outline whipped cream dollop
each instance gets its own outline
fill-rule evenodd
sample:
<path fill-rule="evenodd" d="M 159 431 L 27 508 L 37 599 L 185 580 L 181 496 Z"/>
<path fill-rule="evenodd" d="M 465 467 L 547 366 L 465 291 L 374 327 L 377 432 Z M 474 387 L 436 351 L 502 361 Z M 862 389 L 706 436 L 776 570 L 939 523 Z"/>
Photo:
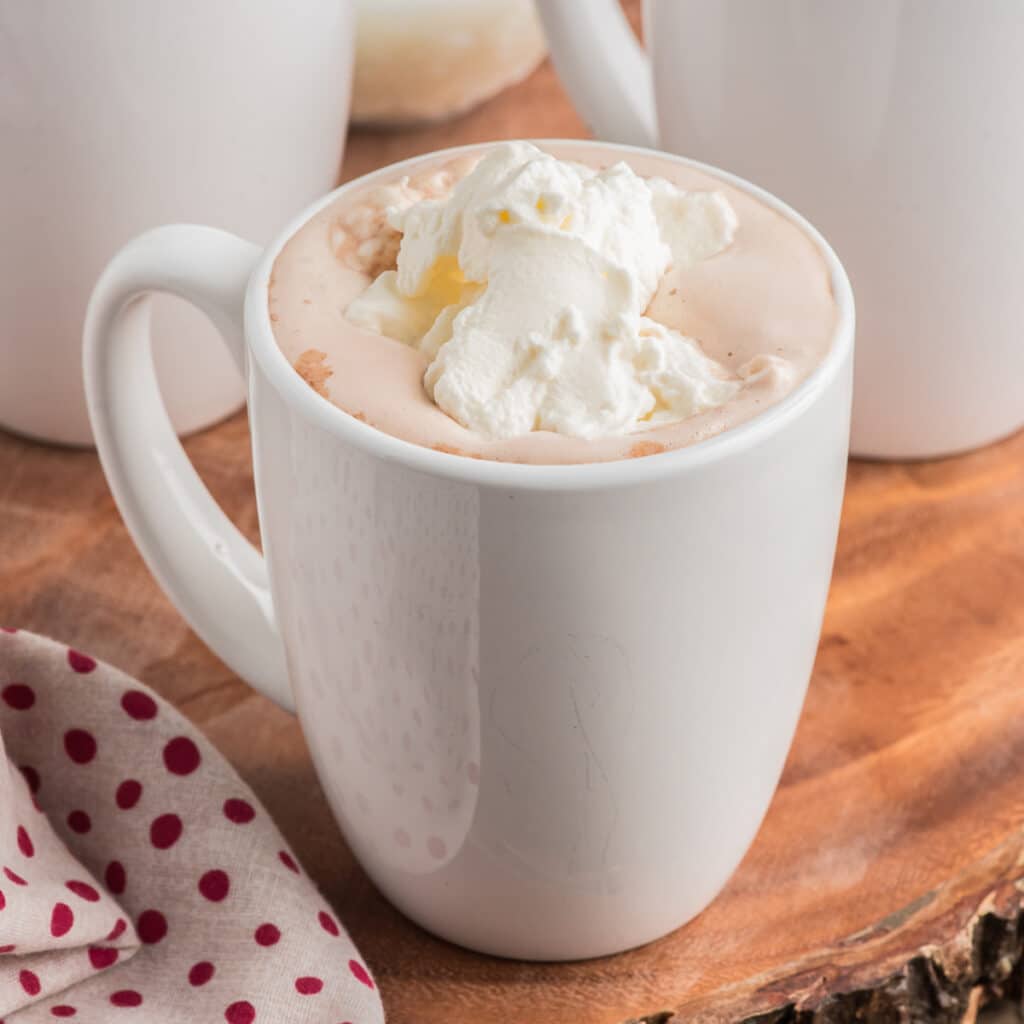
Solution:
<path fill-rule="evenodd" d="M 462 425 L 489 438 L 507 438 L 542 429 L 584 439 L 627 433 L 686 418 L 727 402 L 742 384 L 704 354 L 697 342 L 643 315 L 668 267 L 689 267 L 729 246 L 738 223 L 728 200 L 719 192 L 686 192 L 661 179 L 641 179 L 623 162 L 602 170 L 559 160 L 524 141 L 497 145 L 443 197 L 392 206 L 386 219 L 401 236 L 395 269 L 383 271 L 345 310 L 351 323 L 419 348 L 430 360 L 423 383 L 437 405 Z"/>

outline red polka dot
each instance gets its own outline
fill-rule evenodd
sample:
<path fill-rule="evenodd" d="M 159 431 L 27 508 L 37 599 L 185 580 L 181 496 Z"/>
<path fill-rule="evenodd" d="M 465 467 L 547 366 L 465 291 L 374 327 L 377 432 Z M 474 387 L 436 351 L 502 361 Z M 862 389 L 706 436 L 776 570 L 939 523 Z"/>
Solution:
<path fill-rule="evenodd" d="M 254 934 L 254 938 L 257 943 L 262 946 L 267 947 L 275 945 L 280 939 L 280 931 L 273 923 L 262 923 L 256 930 Z"/>
<path fill-rule="evenodd" d="M 427 847 L 428 851 L 433 858 L 440 860 L 446 856 L 446 845 L 441 837 L 435 836 L 430 836 L 427 841 Z"/>
<path fill-rule="evenodd" d="M 0 947 L 0 954 L 6 954 L 11 952 L 16 949 L 16 944 L 6 944 L 1 946 Z"/>
<path fill-rule="evenodd" d="M 150 837 L 152 845 L 158 849 L 166 849 L 174 845 L 182 834 L 183 826 L 180 818 L 175 814 L 164 814 L 156 818 L 152 823 L 150 829 Z"/>
<path fill-rule="evenodd" d="M 351 972 L 356 979 L 371 989 L 375 988 L 374 982 L 364 966 L 356 960 L 350 960 L 348 965 Z"/>
<path fill-rule="evenodd" d="M 15 634 L 19 631 L 15 628 L 4 626 L 0 626 L 0 631 L 9 634 Z"/>
<path fill-rule="evenodd" d="M 100 898 L 100 894 L 94 887 L 87 883 L 76 880 L 70 880 L 65 883 L 65 887 L 73 893 L 83 899 L 89 902 L 97 902 Z"/>
<path fill-rule="evenodd" d="M 156 944 L 164 938 L 168 929 L 166 917 L 159 910 L 149 909 L 141 913 L 137 922 L 137 932 L 142 942 L 146 944 Z"/>
<path fill-rule="evenodd" d="M 18 767 L 25 780 L 31 793 L 36 794 L 39 789 L 41 780 L 37 771 L 31 766 L 26 764 Z"/>
<path fill-rule="evenodd" d="M 106 941 L 113 941 L 126 931 L 127 924 L 124 918 L 119 918 L 110 932 L 106 937 Z"/>
<path fill-rule="evenodd" d="M 65 883 L 66 888 L 79 897 L 89 902 L 97 902 L 100 898 L 100 894 L 94 887 L 87 883 L 76 880 L 70 880 Z"/>
<path fill-rule="evenodd" d="M 207 983 L 214 976 L 215 968 L 213 964 L 208 961 L 201 961 L 193 965 L 189 971 L 188 976 L 189 983 L 195 987 L 199 987 Z"/>
<path fill-rule="evenodd" d="M 140 721 L 153 719 L 158 714 L 158 707 L 154 699 L 144 692 L 137 690 L 129 690 L 122 695 L 121 702 L 122 708 L 129 717 Z"/>
<path fill-rule="evenodd" d="M 126 875 L 124 866 L 120 861 L 114 860 L 107 865 L 105 872 L 105 883 L 110 892 L 115 895 L 119 895 L 124 892 L 126 885 Z"/>
<path fill-rule="evenodd" d="M 113 965 L 119 959 L 119 951 L 114 948 L 98 946 L 93 946 L 88 949 L 88 956 L 90 963 L 94 969 L 101 970 Z"/>
<path fill-rule="evenodd" d="M 30 686 L 19 683 L 9 683 L 0 692 L 0 696 L 7 705 L 16 710 L 27 710 L 35 704 L 35 694 Z"/>
<path fill-rule="evenodd" d="M 97 661 L 90 656 L 74 649 L 69 649 L 67 655 L 67 659 L 70 666 L 76 673 L 85 674 L 92 672 L 97 667 Z"/>
<path fill-rule="evenodd" d="M 12 882 L 17 885 L 25 886 L 29 883 L 21 876 L 8 867 L 3 868 L 4 875 Z"/>
<path fill-rule="evenodd" d="M 35 973 L 27 969 L 22 969 L 19 974 L 19 982 L 23 990 L 30 996 L 37 996 L 41 990 L 41 985 L 39 980 Z"/>
<path fill-rule="evenodd" d="M 223 805 L 223 812 L 226 818 L 230 821 L 237 824 L 244 824 L 249 822 L 255 817 L 255 811 L 251 804 L 242 799 L 236 798 L 228 798 Z"/>
<path fill-rule="evenodd" d="M 298 993 L 304 995 L 313 995 L 319 993 L 323 987 L 323 981 L 319 978 L 311 976 L 298 977 L 295 981 L 295 987 Z"/>
<path fill-rule="evenodd" d="M 296 874 L 300 874 L 300 869 L 292 856 L 287 851 L 281 850 L 278 855 L 279 859 L 284 866 Z"/>
<path fill-rule="evenodd" d="M 27 831 L 24 827 L 19 825 L 17 828 L 17 844 L 19 849 L 24 856 L 30 858 L 34 856 L 34 846 L 30 837 Z"/>
<path fill-rule="evenodd" d="M 136 1007 L 142 1004 L 143 998 L 141 994 L 136 991 L 127 989 L 114 992 L 110 997 L 110 1001 L 112 1005 L 123 1008 L 128 1007 Z"/>
<path fill-rule="evenodd" d="M 52 1016 L 60 1018 L 67 1018 L 74 1017 L 77 1012 L 76 1008 L 70 1005 L 64 1004 L 60 1004 L 51 1008 L 50 1012 Z"/>
<path fill-rule="evenodd" d="M 0 892 L 0 910 L 3 910 L 6 906 L 6 898 L 1 890 Z"/>
<path fill-rule="evenodd" d="M 227 874 L 219 869 L 214 869 L 204 873 L 199 880 L 198 887 L 201 894 L 207 899 L 214 902 L 220 902 L 228 895 L 230 887 L 230 880 Z"/>
<path fill-rule="evenodd" d="M 200 763 L 201 759 L 199 751 L 195 744 L 190 738 L 182 736 L 173 739 L 166 744 L 163 751 L 163 757 L 167 771 L 179 775 L 187 775 L 196 770 Z"/>
<path fill-rule="evenodd" d="M 227 1007 L 224 1014 L 227 1024 L 252 1024 L 256 1016 L 256 1011 L 252 1004 L 247 1001 L 243 1000 L 234 1002 Z"/>
<path fill-rule="evenodd" d="M 53 936 L 58 938 L 67 934 L 71 929 L 74 923 L 74 915 L 70 907 L 66 904 L 62 902 L 57 902 L 54 906 L 51 914 L 50 931 Z"/>
<path fill-rule="evenodd" d="M 74 832 L 78 834 L 85 834 L 89 832 L 91 828 L 91 820 L 89 816 L 85 811 L 79 810 L 74 810 L 68 814 L 67 821 L 68 827 Z"/>
<path fill-rule="evenodd" d="M 323 929 L 333 936 L 339 936 L 339 928 L 336 922 L 330 914 L 325 911 L 321 911 L 318 915 L 318 919 L 320 924 Z"/>
<path fill-rule="evenodd" d="M 474 785 L 479 785 L 480 771 L 479 766 L 476 762 L 470 761 L 466 767 L 466 774 L 469 782 Z"/>
<path fill-rule="evenodd" d="M 71 729 L 64 734 L 64 747 L 69 758 L 77 764 L 86 764 L 93 760 L 97 751 L 96 739 L 87 731 L 80 729 Z"/>
<path fill-rule="evenodd" d="M 142 784 L 134 779 L 128 779 L 120 783 L 115 794 L 115 800 L 118 807 L 123 810 L 127 810 L 133 808 L 137 803 L 141 796 L 143 789 Z"/>

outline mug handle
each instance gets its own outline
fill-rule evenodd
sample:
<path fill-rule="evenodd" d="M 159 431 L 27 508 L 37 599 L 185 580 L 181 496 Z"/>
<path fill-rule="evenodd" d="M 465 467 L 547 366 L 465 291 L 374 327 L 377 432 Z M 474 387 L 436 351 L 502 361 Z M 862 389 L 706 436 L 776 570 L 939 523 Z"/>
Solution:
<path fill-rule="evenodd" d="M 649 147 L 657 147 L 656 115 L 651 64 L 628 23 L 618 0 L 588 0 L 584 6 L 577 0 L 537 0 L 537 9 L 544 27 L 554 66 L 572 101 L 596 136 L 605 141 Z"/>
<path fill-rule="evenodd" d="M 99 457 L 114 497 L 130 533 L 152 573 L 196 633 L 236 673 L 282 707 L 294 711 L 281 639 L 275 622 L 265 561 L 220 509 L 192 466 L 171 424 L 158 388 L 150 344 L 151 292 L 167 292 L 189 301 L 212 320 L 244 375 L 246 357 L 242 310 L 247 284 L 261 250 L 253 244 L 214 228 L 171 224 L 140 235 L 121 249 L 103 272 L 90 298 L 84 330 L 84 376 L 88 409 Z"/>

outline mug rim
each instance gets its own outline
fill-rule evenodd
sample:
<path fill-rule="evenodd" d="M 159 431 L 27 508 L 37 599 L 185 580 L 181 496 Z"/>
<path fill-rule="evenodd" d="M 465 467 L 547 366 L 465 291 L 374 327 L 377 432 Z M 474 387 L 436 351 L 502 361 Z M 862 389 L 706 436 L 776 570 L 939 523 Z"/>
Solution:
<path fill-rule="evenodd" d="M 269 285 L 275 261 L 287 242 L 314 216 L 346 192 L 394 175 L 426 160 L 449 157 L 492 147 L 504 140 L 468 144 L 419 154 L 354 178 L 315 201 L 285 225 L 260 256 L 246 289 L 244 315 L 246 349 L 285 403 L 315 425 L 370 456 L 425 474 L 465 483 L 510 490 L 575 491 L 637 485 L 679 475 L 745 451 L 774 436 L 816 402 L 839 373 L 853 349 L 855 321 L 854 296 L 848 276 L 835 251 L 813 225 L 781 199 L 738 176 L 690 158 L 648 148 L 592 140 L 555 138 L 525 140 L 539 146 L 563 145 L 664 159 L 711 175 L 751 196 L 786 218 L 805 233 L 825 260 L 839 316 L 829 349 L 817 367 L 788 395 L 751 419 L 692 445 L 643 457 L 584 463 L 538 464 L 479 459 L 429 448 L 387 433 L 356 418 L 312 389 L 290 364 L 273 335 L 269 307 Z"/>

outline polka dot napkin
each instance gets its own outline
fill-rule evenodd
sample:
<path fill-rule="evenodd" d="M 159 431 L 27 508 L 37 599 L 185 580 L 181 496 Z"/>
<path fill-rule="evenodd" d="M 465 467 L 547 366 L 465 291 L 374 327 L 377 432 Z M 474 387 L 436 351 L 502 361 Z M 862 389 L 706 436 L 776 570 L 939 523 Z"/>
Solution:
<path fill-rule="evenodd" d="M 180 714 L 137 682 L 85 655 L 26 632 L 2 631 L 0 643 L 0 1024 L 26 1024 L 72 1017 L 77 1024 L 199 1024 L 381 1024 L 384 1015 L 373 980 L 348 937 L 251 792 L 219 754 Z"/>

